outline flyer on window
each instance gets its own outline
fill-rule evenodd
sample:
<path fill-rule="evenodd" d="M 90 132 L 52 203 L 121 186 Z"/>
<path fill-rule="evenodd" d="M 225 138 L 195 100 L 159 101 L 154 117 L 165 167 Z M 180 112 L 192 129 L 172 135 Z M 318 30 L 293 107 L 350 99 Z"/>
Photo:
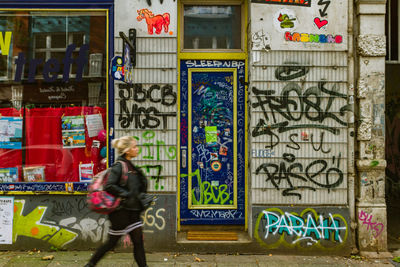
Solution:
<path fill-rule="evenodd" d="M 89 138 L 99 135 L 97 134 L 102 130 L 104 130 L 104 127 L 101 114 L 93 114 L 89 115 L 86 115 L 86 122 L 88 133 Z"/>
<path fill-rule="evenodd" d="M 85 147 L 85 131 L 84 116 L 63 116 L 62 119 L 62 139 L 63 147 L 66 148 L 76 148 Z"/>
<path fill-rule="evenodd" d="M 0 117 L 0 148 L 13 149 L 21 149 L 22 141 L 22 121 L 23 121 L 21 117 Z"/>
<path fill-rule="evenodd" d="M 93 178 L 93 163 L 86 163 L 84 164 L 80 164 L 79 167 L 79 172 L 80 182 L 91 182 Z"/>
<path fill-rule="evenodd" d="M 45 166 L 35 166 L 33 167 L 24 167 L 23 169 L 23 173 L 24 181 L 27 182 L 44 182 L 45 180 Z"/>
<path fill-rule="evenodd" d="M 18 169 L 17 167 L 13 167 L 11 168 L 0 168 L 0 183 L 13 183 L 18 181 Z"/>
<path fill-rule="evenodd" d="M 10 197 L 6 196 L 8 197 L 0 197 L 0 244 L 12 244 L 13 223 L 14 207 L 14 197 Z"/>

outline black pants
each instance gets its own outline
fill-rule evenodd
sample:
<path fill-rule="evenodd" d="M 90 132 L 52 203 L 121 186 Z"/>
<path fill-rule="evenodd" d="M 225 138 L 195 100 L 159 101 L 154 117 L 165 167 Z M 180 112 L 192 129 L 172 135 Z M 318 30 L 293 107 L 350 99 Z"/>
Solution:
<path fill-rule="evenodd" d="M 132 211 L 121 209 L 109 214 L 109 219 L 111 223 L 111 229 L 115 231 L 123 230 L 133 224 L 140 222 L 140 211 Z M 137 263 L 139 267 L 143 267 L 147 266 L 144 247 L 142 227 L 141 226 L 136 228 L 129 232 L 130 237 L 132 242 L 134 246 L 133 250 L 134 258 Z M 91 257 L 90 262 L 92 265 L 96 265 L 99 260 L 109 251 L 113 249 L 117 244 L 120 239 L 124 234 L 119 235 L 115 235 L 109 234 L 108 239 L 105 243 L 96 250 L 95 254 Z"/>

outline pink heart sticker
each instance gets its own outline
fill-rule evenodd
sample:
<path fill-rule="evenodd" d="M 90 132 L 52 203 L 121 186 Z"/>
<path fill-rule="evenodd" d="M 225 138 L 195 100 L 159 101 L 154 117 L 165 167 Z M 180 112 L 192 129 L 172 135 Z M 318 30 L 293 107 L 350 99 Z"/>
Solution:
<path fill-rule="evenodd" d="M 321 22 L 320 18 L 316 17 L 314 20 L 314 22 L 319 29 L 322 29 L 320 28 L 328 24 L 328 21 L 326 20 L 322 20 Z"/>

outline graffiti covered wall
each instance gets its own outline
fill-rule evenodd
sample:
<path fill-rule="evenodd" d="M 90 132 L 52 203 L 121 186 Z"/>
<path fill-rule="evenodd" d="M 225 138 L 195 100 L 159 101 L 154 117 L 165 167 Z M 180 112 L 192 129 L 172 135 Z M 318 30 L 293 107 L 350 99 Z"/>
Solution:
<path fill-rule="evenodd" d="M 277 1 L 251 0 L 252 25 L 251 25 L 253 36 L 253 44 L 263 42 L 267 45 L 264 48 L 274 50 L 308 50 L 312 49 L 337 50 L 347 50 L 347 38 L 348 0 L 322 1 Z M 257 45 L 252 50 L 261 50 L 262 48 Z"/>
<path fill-rule="evenodd" d="M 136 65 L 132 73 L 132 80 L 131 84 L 116 82 L 114 91 L 115 107 L 114 125 L 116 138 L 126 135 L 134 136 L 138 141 L 140 152 L 136 162 L 150 179 L 149 191 L 176 192 L 176 179 L 177 171 L 176 167 L 177 119 L 177 81 L 176 74 L 177 68 L 176 61 L 177 46 L 176 42 L 177 4 L 175 0 L 148 0 L 146 1 L 117 1 L 116 6 L 116 32 L 123 31 L 126 35 L 131 27 L 137 29 L 136 50 Z M 122 39 L 117 36 L 115 43 L 116 56 L 122 56 Z M 126 14 L 134 11 L 134 16 Z M 149 14 L 146 10 L 151 11 L 155 14 Z"/>
<path fill-rule="evenodd" d="M 94 248 L 98 246 L 107 239 L 107 235 L 110 224 L 106 216 L 92 212 L 87 207 L 86 200 L 86 196 L 59 196 L 49 195 L 47 196 L 15 196 L 14 203 L 14 213 L 12 241 L 12 245 L 0 245 L 0 249 L 12 250 L 13 249 L 71 249 L 85 249 Z M 158 201 L 142 214 L 142 220 L 144 224 L 145 246 L 153 250 L 165 250 L 165 247 L 172 247 L 175 245 L 176 213 L 176 195 L 158 195 Z M 121 241 L 122 247 L 129 247 L 130 245 Z"/>
<path fill-rule="evenodd" d="M 347 30 L 347 1 L 263 1 L 253 0 L 251 6 L 253 21 L 251 28 L 251 60 L 252 70 L 250 74 L 250 136 L 251 146 L 249 150 L 251 159 L 252 203 L 259 204 L 348 204 L 348 172 L 353 168 L 354 148 L 347 145 L 354 136 L 353 119 L 354 88 L 348 85 Z"/>
<path fill-rule="evenodd" d="M 280 250 L 285 249 L 292 249 L 301 252 L 316 250 L 324 252 L 335 251 L 336 254 L 349 250 L 351 237 L 350 222 L 348 209 L 337 207 L 326 207 L 320 208 L 312 207 L 308 208 L 300 207 L 273 207 L 269 208 L 261 207 L 253 207 L 253 221 L 254 237 L 261 246 L 268 249 Z"/>

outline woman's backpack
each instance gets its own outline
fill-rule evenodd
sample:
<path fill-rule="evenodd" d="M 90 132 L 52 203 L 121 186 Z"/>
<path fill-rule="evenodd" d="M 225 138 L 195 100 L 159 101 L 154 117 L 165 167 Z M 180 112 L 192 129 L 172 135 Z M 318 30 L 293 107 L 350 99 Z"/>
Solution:
<path fill-rule="evenodd" d="M 89 185 L 88 190 L 87 201 L 89 209 L 95 212 L 103 214 L 108 214 L 115 210 L 119 206 L 121 199 L 112 195 L 104 190 L 106 183 L 111 171 L 111 167 L 107 169 L 96 174 L 93 179 L 93 182 Z M 122 163 L 122 172 L 120 182 L 120 184 L 126 184 L 128 177 L 128 167 L 126 163 L 122 161 L 117 161 Z"/>

